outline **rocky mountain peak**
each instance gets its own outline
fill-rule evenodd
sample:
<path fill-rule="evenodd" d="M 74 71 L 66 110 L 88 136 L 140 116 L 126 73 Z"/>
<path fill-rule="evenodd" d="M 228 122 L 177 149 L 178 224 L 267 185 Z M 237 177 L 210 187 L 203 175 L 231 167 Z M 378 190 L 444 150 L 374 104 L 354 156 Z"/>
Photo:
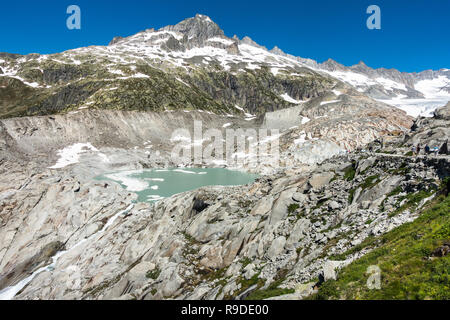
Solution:
<path fill-rule="evenodd" d="M 241 43 L 245 44 L 259 48 L 261 48 L 266 50 L 268 49 L 264 47 L 255 42 L 254 40 L 247 36 L 245 36 L 241 41 Z"/>
<path fill-rule="evenodd" d="M 342 70 L 346 67 L 340 64 L 334 60 L 330 58 L 328 60 L 321 64 L 321 67 L 325 68 L 326 70 L 333 71 Z"/>
<path fill-rule="evenodd" d="M 366 71 L 364 72 L 372 71 L 373 69 L 369 67 L 362 61 L 359 62 L 359 63 L 351 67 L 352 69 L 363 72 Z"/>
<path fill-rule="evenodd" d="M 270 51 L 271 53 L 279 55 L 285 55 L 285 53 L 277 46 L 276 46 L 271 50 Z"/>
<path fill-rule="evenodd" d="M 213 37 L 220 36 L 224 36 L 224 31 L 214 22 L 207 15 L 197 14 L 195 17 L 186 19 L 177 24 L 173 26 L 168 26 L 161 29 L 161 30 L 178 32 L 190 38 L 196 38 L 200 40 L 205 40 Z"/>

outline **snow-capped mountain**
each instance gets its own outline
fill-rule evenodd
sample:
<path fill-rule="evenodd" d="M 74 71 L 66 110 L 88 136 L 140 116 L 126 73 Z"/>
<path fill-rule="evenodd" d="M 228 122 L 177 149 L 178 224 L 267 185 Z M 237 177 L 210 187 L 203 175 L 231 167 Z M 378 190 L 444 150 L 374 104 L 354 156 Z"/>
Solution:
<path fill-rule="evenodd" d="M 362 62 L 356 65 L 350 67 L 346 67 L 330 59 L 322 64 L 315 65 L 316 68 L 323 70 L 333 76 L 355 87 L 359 91 L 373 98 L 398 107 L 413 116 L 430 116 L 436 108 L 446 104 L 450 99 L 450 69 L 441 69 L 436 71 L 428 70 L 418 73 L 411 73 L 401 72 L 395 69 L 373 69 L 369 67 Z"/>
<path fill-rule="evenodd" d="M 312 60 L 293 56 L 285 53 L 276 47 L 269 51 L 249 38 L 227 37 L 222 29 L 207 16 L 198 14 L 173 26 L 168 26 L 157 30 L 149 29 L 125 38 L 117 37 L 107 46 L 95 46 L 77 49 L 51 55 L 41 55 L 33 54 L 25 56 L 0 54 L 0 96 L 4 97 L 2 116 L 32 115 L 90 108 L 149 109 L 164 110 L 183 107 L 230 113 L 243 109 L 248 114 L 261 114 L 301 103 L 322 96 L 326 92 L 341 92 L 335 88 L 345 85 L 348 90 L 354 90 L 353 94 L 363 94 L 398 107 L 412 115 L 427 114 L 450 100 L 450 71 L 446 69 L 408 74 L 392 69 L 371 69 L 363 63 L 348 68 L 332 60 L 320 64 Z M 330 101 L 337 100 L 339 94 Z"/>

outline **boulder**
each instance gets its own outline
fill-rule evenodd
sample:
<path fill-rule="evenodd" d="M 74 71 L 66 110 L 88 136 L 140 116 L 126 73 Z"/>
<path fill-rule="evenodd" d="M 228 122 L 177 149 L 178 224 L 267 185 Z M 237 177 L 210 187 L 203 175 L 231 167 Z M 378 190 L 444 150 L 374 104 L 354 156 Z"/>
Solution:
<path fill-rule="evenodd" d="M 325 173 L 313 174 L 308 183 L 314 189 L 319 189 L 327 185 L 335 175 L 333 172 L 329 172 Z"/>
<path fill-rule="evenodd" d="M 76 193 L 78 193 L 80 191 L 81 187 L 80 182 L 76 182 L 73 187 L 73 191 Z"/>
<path fill-rule="evenodd" d="M 203 200 L 196 198 L 194 198 L 193 210 L 194 210 L 199 213 L 208 208 L 209 204 L 205 203 Z"/>
<path fill-rule="evenodd" d="M 201 259 L 200 264 L 208 268 L 218 269 L 223 265 L 223 261 L 221 253 L 222 249 L 222 248 L 218 246 L 216 247 L 212 247 L 208 249 L 204 257 Z"/>
<path fill-rule="evenodd" d="M 293 200 L 297 202 L 302 203 L 306 202 L 307 198 L 308 198 L 307 195 L 306 195 L 302 193 L 299 192 L 295 193 L 292 197 Z"/>
<path fill-rule="evenodd" d="M 336 269 L 340 263 L 339 262 L 331 261 L 326 261 L 323 267 L 323 277 L 324 281 L 333 280 L 337 280 Z"/>
<path fill-rule="evenodd" d="M 254 215 L 264 215 L 268 213 L 272 208 L 274 200 L 273 197 L 269 196 L 268 196 L 258 201 L 258 202 L 255 207 L 251 210 L 251 214 Z"/>
<path fill-rule="evenodd" d="M 356 171 L 358 175 L 359 174 L 363 172 L 374 165 L 376 160 L 376 158 L 374 157 L 370 157 L 366 159 L 359 162 L 359 163 Z"/>
<path fill-rule="evenodd" d="M 387 194 L 394 190 L 400 183 L 404 178 L 403 176 L 393 176 L 384 179 L 375 186 L 369 189 L 364 190 L 361 194 L 357 196 L 355 192 L 354 198 L 360 203 L 367 201 L 372 202 L 368 204 L 372 208 L 371 203 L 381 199 L 382 202 L 382 197 Z M 378 206 L 378 203 L 375 205 Z"/>
<path fill-rule="evenodd" d="M 284 236 L 280 236 L 273 241 L 271 246 L 270 247 L 267 252 L 267 257 L 272 260 L 283 252 L 286 243 L 286 239 Z"/>
<path fill-rule="evenodd" d="M 252 278 L 256 273 L 255 269 L 255 265 L 253 263 L 249 263 L 243 270 L 244 270 L 244 277 L 248 280 Z"/>
<path fill-rule="evenodd" d="M 450 101 L 446 106 L 439 108 L 434 112 L 434 116 L 436 119 L 449 120 L 450 120 Z"/>
<path fill-rule="evenodd" d="M 296 191 L 296 188 L 292 188 L 282 192 L 276 201 L 272 209 L 270 217 L 267 221 L 267 225 L 274 225 L 279 221 L 283 219 L 287 216 L 288 212 L 288 206 L 292 203 L 292 199 L 293 195 Z"/>
<path fill-rule="evenodd" d="M 450 252 L 450 242 L 445 242 L 444 244 L 433 251 L 432 256 L 435 257 L 443 257 L 449 254 Z"/>
<path fill-rule="evenodd" d="M 332 201 L 328 204 L 328 208 L 332 211 L 339 209 L 342 206 L 336 201 Z"/>
<path fill-rule="evenodd" d="M 301 238 L 307 234 L 311 226 L 311 224 L 310 220 L 306 219 L 299 219 L 296 223 L 288 239 L 287 244 L 289 246 L 293 245 L 295 243 L 299 242 Z"/>

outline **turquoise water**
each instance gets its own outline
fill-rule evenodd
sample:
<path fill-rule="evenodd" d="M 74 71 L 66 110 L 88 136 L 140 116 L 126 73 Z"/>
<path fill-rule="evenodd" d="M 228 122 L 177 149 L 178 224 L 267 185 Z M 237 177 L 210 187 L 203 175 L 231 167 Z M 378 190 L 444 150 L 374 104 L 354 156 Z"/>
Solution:
<path fill-rule="evenodd" d="M 197 189 L 204 186 L 233 186 L 249 184 L 254 182 L 258 175 L 239 171 L 235 171 L 221 168 L 209 168 L 205 169 L 199 168 L 190 168 L 188 169 L 158 169 L 142 170 L 122 171 L 107 173 L 96 178 L 98 180 L 111 180 L 120 183 L 123 188 L 138 194 L 138 201 L 143 202 L 153 202 L 180 193 Z"/>

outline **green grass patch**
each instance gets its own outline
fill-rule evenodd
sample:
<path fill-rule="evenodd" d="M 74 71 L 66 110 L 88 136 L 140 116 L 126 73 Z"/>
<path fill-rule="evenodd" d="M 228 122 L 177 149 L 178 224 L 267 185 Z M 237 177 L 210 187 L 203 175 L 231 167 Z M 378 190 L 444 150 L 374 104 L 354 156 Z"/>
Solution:
<path fill-rule="evenodd" d="M 155 268 L 157 269 L 152 270 L 148 272 L 147 271 L 146 278 L 156 280 L 159 276 L 161 274 L 161 270 L 159 268 Z"/>
<path fill-rule="evenodd" d="M 280 270 L 275 278 L 275 281 L 269 285 L 267 289 L 261 290 L 256 290 L 251 293 L 245 300 L 261 300 L 266 299 L 272 297 L 279 296 L 287 294 L 291 294 L 295 292 L 295 290 L 294 289 L 290 289 L 280 288 L 279 287 L 284 280 L 288 271 L 285 269 L 281 269 L 283 270 Z"/>
<path fill-rule="evenodd" d="M 378 184 L 380 181 L 379 176 L 377 175 L 372 175 L 374 176 L 369 176 L 360 186 L 363 190 L 371 188 Z"/>
<path fill-rule="evenodd" d="M 240 261 L 242 265 L 242 269 L 244 269 L 246 267 L 252 262 L 250 258 L 246 257 Z"/>
<path fill-rule="evenodd" d="M 435 193 L 435 190 L 425 191 L 426 190 L 421 190 L 421 191 L 414 193 L 407 194 L 406 196 L 402 197 L 399 199 L 399 203 L 403 202 L 406 198 L 406 202 L 402 205 L 389 214 L 389 218 L 397 215 L 403 212 L 408 209 L 415 209 L 423 199 L 425 199 L 429 197 Z"/>
<path fill-rule="evenodd" d="M 310 299 L 375 299 L 385 300 L 400 299 L 404 300 L 415 299 L 441 299 L 446 300 L 450 299 L 450 255 L 443 257 L 431 257 L 431 253 L 437 248 L 450 239 L 450 196 L 440 195 L 424 211 L 421 216 L 413 222 L 405 224 L 377 238 L 368 239 L 359 246 L 350 250 L 352 251 L 376 244 L 378 247 L 366 255 L 345 267 L 339 272 L 337 281 L 327 281 L 319 289 L 318 293 Z M 381 270 L 381 290 L 369 290 L 366 285 L 369 276 L 366 272 L 368 267 L 376 264 Z"/>
<path fill-rule="evenodd" d="M 354 197 L 354 195 L 356 191 L 356 189 L 351 189 L 349 190 L 348 203 L 351 204 L 352 204 Z"/>
<path fill-rule="evenodd" d="M 288 212 L 289 214 L 293 214 L 296 210 L 300 208 L 300 205 L 295 203 L 294 204 L 290 204 L 288 207 Z"/>
<path fill-rule="evenodd" d="M 351 181 L 355 178 L 356 172 L 355 166 L 353 163 L 352 165 L 345 169 L 344 174 L 344 180 Z"/>

